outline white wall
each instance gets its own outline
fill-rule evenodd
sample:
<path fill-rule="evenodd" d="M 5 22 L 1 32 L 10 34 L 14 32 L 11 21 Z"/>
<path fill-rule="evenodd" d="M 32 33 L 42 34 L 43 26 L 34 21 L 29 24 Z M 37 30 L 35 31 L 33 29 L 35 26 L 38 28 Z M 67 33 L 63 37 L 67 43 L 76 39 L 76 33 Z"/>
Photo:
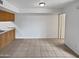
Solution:
<path fill-rule="evenodd" d="M 64 10 L 62 9 L 56 9 L 44 8 L 30 8 L 26 9 L 20 9 L 20 12 L 18 13 L 48 13 L 57 14 L 61 12 L 62 11 Z"/>
<path fill-rule="evenodd" d="M 66 26 L 65 39 L 65 44 L 68 46 L 79 55 L 79 2 L 76 2 L 76 3 L 67 8 L 66 13 Z"/>
<path fill-rule="evenodd" d="M 17 27 L 16 29 L 17 29 L 16 33 L 16 37 L 19 38 L 58 38 L 58 16 L 56 15 L 48 14 L 44 14 L 40 13 L 42 14 L 38 13 L 40 14 L 16 14 L 16 19 L 15 23 Z"/>
<path fill-rule="evenodd" d="M 52 9 L 40 8 L 30 8 L 28 9 L 22 9 L 21 8 L 20 13 L 54 13 Z"/>

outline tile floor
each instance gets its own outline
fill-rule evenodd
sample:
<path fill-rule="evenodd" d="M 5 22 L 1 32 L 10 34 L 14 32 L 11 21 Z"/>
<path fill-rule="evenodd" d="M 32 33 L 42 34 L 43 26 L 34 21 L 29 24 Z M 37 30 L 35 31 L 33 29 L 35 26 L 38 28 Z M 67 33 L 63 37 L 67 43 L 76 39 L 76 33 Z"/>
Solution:
<path fill-rule="evenodd" d="M 0 58 L 75 58 L 79 57 L 79 56 L 77 56 L 74 52 L 64 45 L 64 40 L 62 39 L 25 39 L 27 40 L 23 39 L 19 39 L 14 41 L 13 42 L 4 48 L 2 49 L 0 49 Z"/>

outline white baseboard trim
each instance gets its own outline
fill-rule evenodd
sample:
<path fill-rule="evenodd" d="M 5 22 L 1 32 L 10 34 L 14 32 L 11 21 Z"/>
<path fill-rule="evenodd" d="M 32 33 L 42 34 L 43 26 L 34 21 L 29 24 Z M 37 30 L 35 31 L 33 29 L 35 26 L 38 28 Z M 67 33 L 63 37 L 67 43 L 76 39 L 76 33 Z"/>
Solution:
<path fill-rule="evenodd" d="M 69 48 L 76 54 L 79 56 L 79 50 L 78 52 L 75 48 L 71 47 L 71 45 L 65 42 L 65 45 Z"/>
<path fill-rule="evenodd" d="M 16 39 L 58 39 L 58 38 L 46 37 L 16 37 Z"/>

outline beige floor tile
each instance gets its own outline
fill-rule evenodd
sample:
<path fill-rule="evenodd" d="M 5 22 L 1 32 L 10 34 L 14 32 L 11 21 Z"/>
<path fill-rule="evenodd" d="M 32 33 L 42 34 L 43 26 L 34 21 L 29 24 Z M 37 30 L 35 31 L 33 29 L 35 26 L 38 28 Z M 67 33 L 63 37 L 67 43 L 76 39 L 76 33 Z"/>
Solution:
<path fill-rule="evenodd" d="M 77 56 L 74 52 L 64 45 L 64 39 L 59 40 L 61 39 L 19 39 L 21 40 L 16 40 L 9 45 L 2 49 L 0 49 L 0 57 L 4 58 L 2 57 L 6 58 L 4 57 L 11 58 L 75 58 L 79 57 L 79 56 Z"/>

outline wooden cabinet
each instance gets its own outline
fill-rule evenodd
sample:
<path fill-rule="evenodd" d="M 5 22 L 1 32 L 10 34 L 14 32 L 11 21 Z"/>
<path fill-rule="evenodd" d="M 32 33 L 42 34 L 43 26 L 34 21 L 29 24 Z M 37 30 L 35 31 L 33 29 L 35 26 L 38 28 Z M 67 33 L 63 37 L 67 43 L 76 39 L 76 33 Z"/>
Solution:
<path fill-rule="evenodd" d="M 6 46 L 14 40 L 15 40 L 15 29 L 10 31 L 9 31 L 2 34 L 0 34 L 0 48 L 4 48 Z"/>
<path fill-rule="evenodd" d="M 0 48 L 2 48 L 6 45 L 4 45 L 6 41 L 5 40 L 5 34 L 3 35 L 4 34 L 0 35 Z"/>
<path fill-rule="evenodd" d="M 14 21 L 15 19 L 15 14 L 7 12 L 0 10 L 0 21 Z"/>

